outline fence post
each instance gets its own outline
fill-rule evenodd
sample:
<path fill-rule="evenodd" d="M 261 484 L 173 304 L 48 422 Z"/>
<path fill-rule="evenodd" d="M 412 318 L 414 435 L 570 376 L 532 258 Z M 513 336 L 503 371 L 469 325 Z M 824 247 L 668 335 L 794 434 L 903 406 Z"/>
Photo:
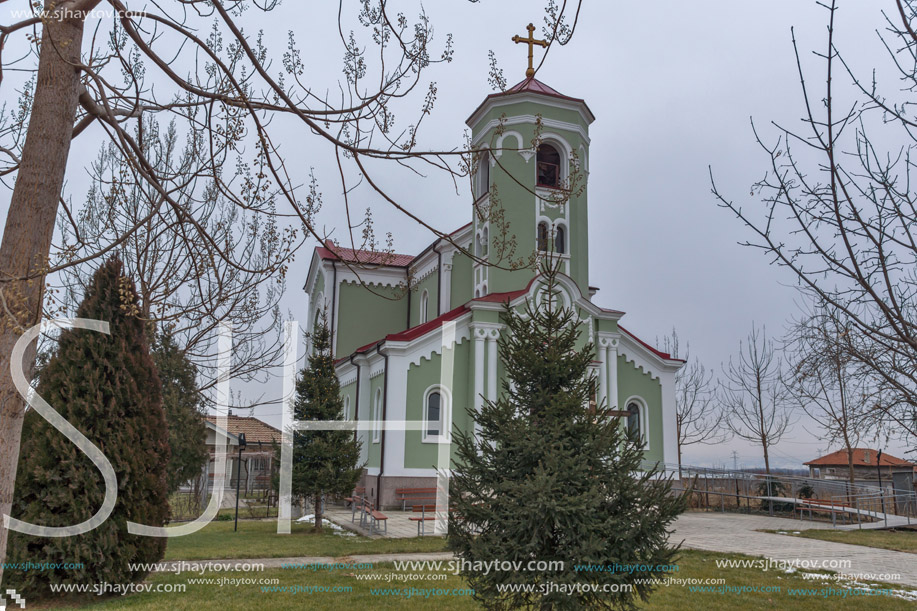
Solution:
<path fill-rule="evenodd" d="M 855 501 L 855 505 L 856 513 L 858 521 L 858 529 L 862 529 L 861 518 L 859 507 L 858 502 L 859 504 L 859 500 L 858 497 L 854 497 Z"/>

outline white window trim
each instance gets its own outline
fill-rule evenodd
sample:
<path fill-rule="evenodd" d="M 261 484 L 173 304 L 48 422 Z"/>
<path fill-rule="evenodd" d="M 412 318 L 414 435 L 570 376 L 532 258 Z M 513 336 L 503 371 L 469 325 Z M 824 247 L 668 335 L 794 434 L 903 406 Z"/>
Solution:
<path fill-rule="evenodd" d="M 628 398 L 623 402 L 624 410 L 629 409 L 630 404 L 633 403 L 637 405 L 640 419 L 640 432 L 642 440 L 645 444 L 644 451 L 648 451 L 651 449 L 650 444 L 650 435 L 647 403 L 642 397 L 634 395 Z"/>
<path fill-rule="evenodd" d="M 563 219 L 557 219 L 553 225 L 553 232 L 551 238 L 552 245 L 554 246 L 554 254 L 569 257 L 570 245 L 570 233 L 566 221 Z M 556 239 L 558 228 L 563 228 L 565 236 L 565 249 L 563 253 L 556 250 Z"/>
<path fill-rule="evenodd" d="M 382 396 L 382 389 L 378 388 L 374 396 L 374 402 L 373 406 L 374 416 L 373 421 L 372 442 L 373 444 L 380 443 L 381 433 L 381 417 L 383 397 Z"/>
<path fill-rule="evenodd" d="M 343 403 L 343 416 L 345 421 L 350 420 L 350 395 L 345 395 Z"/>
<path fill-rule="evenodd" d="M 451 442 L 451 407 L 452 401 L 451 394 L 447 388 L 439 384 L 434 384 L 427 388 L 423 394 L 422 405 L 422 443 L 446 443 Z M 427 403 L 429 395 L 434 392 L 439 392 L 441 399 L 440 413 L 441 429 L 441 435 L 428 435 Z"/>
<path fill-rule="evenodd" d="M 424 289 L 421 295 L 420 306 L 420 324 L 428 322 L 429 318 L 429 294 L 427 290 L 428 289 Z"/>

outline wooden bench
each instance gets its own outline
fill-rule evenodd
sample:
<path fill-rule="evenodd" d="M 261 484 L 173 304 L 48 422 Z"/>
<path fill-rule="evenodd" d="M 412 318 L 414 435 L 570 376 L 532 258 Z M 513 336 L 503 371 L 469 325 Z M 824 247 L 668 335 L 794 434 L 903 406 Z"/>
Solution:
<path fill-rule="evenodd" d="M 376 509 L 371 501 L 364 501 L 364 515 L 367 516 L 370 522 L 369 529 L 371 534 L 374 530 L 378 530 L 378 523 L 381 522 L 385 524 L 385 528 L 384 532 L 387 536 L 387 516 Z"/>
<path fill-rule="evenodd" d="M 397 500 L 401 500 L 402 504 L 402 511 L 406 510 L 407 501 L 418 501 L 425 505 L 424 501 L 433 501 L 435 504 L 436 498 L 437 488 L 400 488 L 396 489 Z M 412 507 L 415 505 L 412 503 Z"/>
<path fill-rule="evenodd" d="M 414 513 L 420 513 L 420 516 L 410 516 L 408 520 L 417 522 L 418 536 L 423 536 L 425 533 L 425 522 L 437 519 L 435 518 L 436 505 L 413 505 L 412 509 Z"/>

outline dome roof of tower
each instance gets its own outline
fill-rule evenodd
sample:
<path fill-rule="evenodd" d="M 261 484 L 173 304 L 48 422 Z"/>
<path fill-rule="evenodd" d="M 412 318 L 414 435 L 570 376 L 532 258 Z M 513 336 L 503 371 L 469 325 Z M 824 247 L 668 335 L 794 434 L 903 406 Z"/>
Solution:
<path fill-rule="evenodd" d="M 534 94 L 563 100 L 581 105 L 585 111 L 584 116 L 590 124 L 594 119 L 594 116 L 583 99 L 569 96 L 562 94 L 553 88 L 533 77 L 529 77 L 504 91 L 495 93 L 488 95 L 472 114 L 469 118 L 467 123 L 471 124 L 473 119 L 481 110 L 485 106 L 493 100 L 510 96 L 521 94 Z"/>

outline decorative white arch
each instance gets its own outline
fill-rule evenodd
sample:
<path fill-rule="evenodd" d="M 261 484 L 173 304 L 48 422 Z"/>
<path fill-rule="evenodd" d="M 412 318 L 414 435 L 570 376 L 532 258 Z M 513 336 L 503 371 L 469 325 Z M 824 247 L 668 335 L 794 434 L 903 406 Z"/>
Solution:
<path fill-rule="evenodd" d="M 645 451 L 650 450 L 650 431 L 648 413 L 648 407 L 646 401 L 640 396 L 636 395 L 632 395 L 625 400 L 622 405 L 624 410 L 627 411 L 632 403 L 638 407 L 640 432 L 641 437 L 645 444 Z"/>
<path fill-rule="evenodd" d="M 422 442 L 434 444 L 451 442 L 451 436 L 452 420 L 451 409 L 452 399 L 450 390 L 441 384 L 437 383 L 427 388 L 423 393 L 422 412 L 422 419 L 423 423 L 422 434 Z M 433 392 L 438 392 L 440 395 L 440 435 L 428 435 L 428 399 Z"/>

